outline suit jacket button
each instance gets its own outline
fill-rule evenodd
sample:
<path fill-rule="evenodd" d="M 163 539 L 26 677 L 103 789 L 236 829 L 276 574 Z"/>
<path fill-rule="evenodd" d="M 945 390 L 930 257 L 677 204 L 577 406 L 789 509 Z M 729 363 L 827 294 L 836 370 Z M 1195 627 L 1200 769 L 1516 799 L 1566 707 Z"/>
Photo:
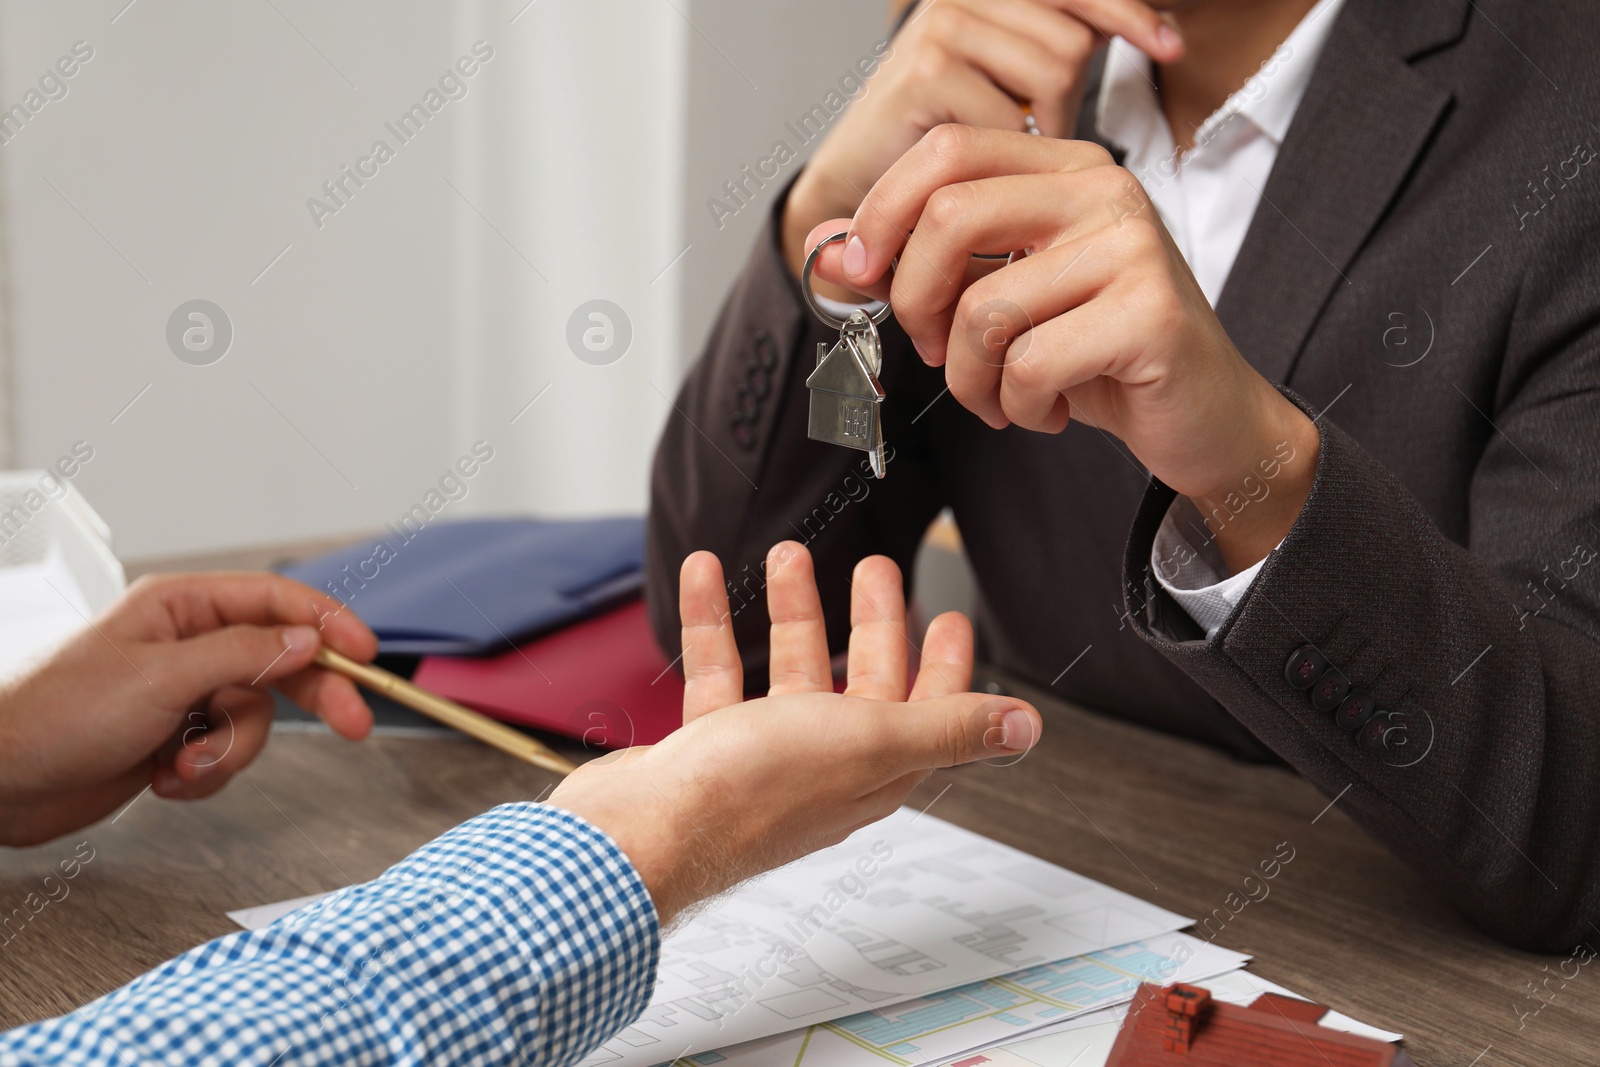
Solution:
<path fill-rule="evenodd" d="M 1383 754 L 1389 752 L 1388 736 L 1395 728 L 1388 711 L 1379 711 L 1359 729 L 1355 735 L 1358 746 L 1364 751 L 1376 754 Z"/>
<path fill-rule="evenodd" d="M 776 368 L 778 361 L 778 351 L 777 346 L 770 334 L 763 330 L 756 333 L 754 341 L 754 348 L 757 365 L 769 372 Z"/>
<path fill-rule="evenodd" d="M 755 432 L 750 422 L 740 419 L 736 419 L 730 423 L 731 434 L 736 444 L 747 451 L 755 445 Z"/>
<path fill-rule="evenodd" d="M 1284 676 L 1289 685 L 1300 690 L 1307 690 L 1316 683 L 1328 666 L 1326 658 L 1317 650 L 1309 644 L 1300 647 L 1291 654 L 1284 668 Z"/>
<path fill-rule="evenodd" d="M 757 401 L 764 401 L 770 393 L 771 385 L 771 376 L 767 370 L 757 365 L 752 365 L 747 368 L 746 382 Z"/>
<path fill-rule="evenodd" d="M 1361 689 L 1351 689 L 1334 711 L 1334 721 L 1340 728 L 1350 731 L 1358 729 L 1367 723 L 1377 712 L 1377 704 L 1375 698 L 1369 693 Z"/>
<path fill-rule="evenodd" d="M 1310 690 L 1310 699 L 1313 706 L 1319 711 L 1330 712 L 1338 708 L 1350 690 L 1350 682 L 1339 669 L 1329 667 Z"/>

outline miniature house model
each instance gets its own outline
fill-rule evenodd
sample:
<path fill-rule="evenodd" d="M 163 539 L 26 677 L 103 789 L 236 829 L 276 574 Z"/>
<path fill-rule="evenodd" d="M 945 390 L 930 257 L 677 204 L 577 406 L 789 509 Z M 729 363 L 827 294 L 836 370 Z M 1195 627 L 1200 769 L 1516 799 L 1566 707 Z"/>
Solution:
<path fill-rule="evenodd" d="M 1163 988 L 1148 983 L 1140 985 L 1107 1061 L 1108 1067 L 1363 1067 L 1411 1067 L 1412 1060 L 1395 1045 L 1318 1025 L 1328 1008 L 1272 993 L 1263 994 L 1246 1008 L 1216 1001 L 1206 989 L 1180 983 Z"/>

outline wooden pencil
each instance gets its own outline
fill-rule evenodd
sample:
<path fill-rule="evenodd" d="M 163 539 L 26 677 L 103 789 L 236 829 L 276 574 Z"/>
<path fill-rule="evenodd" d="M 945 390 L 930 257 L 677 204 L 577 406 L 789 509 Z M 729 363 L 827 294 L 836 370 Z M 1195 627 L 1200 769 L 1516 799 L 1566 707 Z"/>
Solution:
<path fill-rule="evenodd" d="M 457 730 L 528 763 L 564 775 L 576 770 L 576 765 L 558 755 L 536 740 L 480 713 L 423 689 L 392 673 L 372 665 L 359 663 L 324 646 L 316 653 L 315 662 L 434 720 Z"/>

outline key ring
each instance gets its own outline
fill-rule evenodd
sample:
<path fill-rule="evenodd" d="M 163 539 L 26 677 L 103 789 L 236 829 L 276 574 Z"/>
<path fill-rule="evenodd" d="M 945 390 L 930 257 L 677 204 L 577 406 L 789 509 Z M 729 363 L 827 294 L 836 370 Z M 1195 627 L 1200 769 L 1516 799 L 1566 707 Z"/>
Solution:
<path fill-rule="evenodd" d="M 824 323 L 837 330 L 843 330 L 847 322 L 827 312 L 819 304 L 812 290 L 810 281 L 815 263 L 823 249 L 829 244 L 846 240 L 849 231 L 841 231 L 822 240 L 809 254 L 804 265 L 801 278 L 802 294 L 809 309 Z M 879 324 L 891 314 L 891 306 L 885 301 L 880 309 L 869 316 L 871 322 L 875 325 Z"/>

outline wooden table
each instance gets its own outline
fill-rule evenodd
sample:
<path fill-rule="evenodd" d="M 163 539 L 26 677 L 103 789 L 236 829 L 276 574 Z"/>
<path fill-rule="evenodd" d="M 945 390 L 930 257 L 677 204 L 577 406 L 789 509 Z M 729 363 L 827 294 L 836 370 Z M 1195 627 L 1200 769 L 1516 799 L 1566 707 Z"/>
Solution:
<path fill-rule="evenodd" d="M 1216 932 L 1215 943 L 1254 955 L 1253 971 L 1361 1020 L 1401 1032 L 1419 1065 L 1594 1064 L 1600 1047 L 1600 968 L 1585 967 L 1564 988 L 1554 979 L 1539 1014 L 1528 990 L 1558 971 L 1559 958 L 1512 951 L 1477 933 L 1435 896 L 1435 886 L 1388 855 L 1308 785 L 1284 769 L 1243 765 L 1207 748 L 1074 709 L 1008 682 L 1046 710 L 1047 732 L 1040 746 L 1013 767 L 982 765 L 935 774 L 912 798 L 934 814 L 1185 914 L 1204 917 L 1220 907 L 1283 841 L 1295 849 L 1265 898 L 1247 905 Z M 429 838 L 495 804 L 539 797 L 554 777 L 456 737 L 377 737 L 355 745 L 324 732 L 278 731 L 259 761 L 221 794 L 202 803 L 178 804 L 146 796 L 116 818 L 46 846 L 0 853 L 0 919 L 84 840 L 95 852 L 62 899 L 48 904 L 15 939 L 0 946 L 0 1027 L 68 1010 L 196 944 L 234 930 L 223 911 L 319 892 L 373 877 Z"/>

